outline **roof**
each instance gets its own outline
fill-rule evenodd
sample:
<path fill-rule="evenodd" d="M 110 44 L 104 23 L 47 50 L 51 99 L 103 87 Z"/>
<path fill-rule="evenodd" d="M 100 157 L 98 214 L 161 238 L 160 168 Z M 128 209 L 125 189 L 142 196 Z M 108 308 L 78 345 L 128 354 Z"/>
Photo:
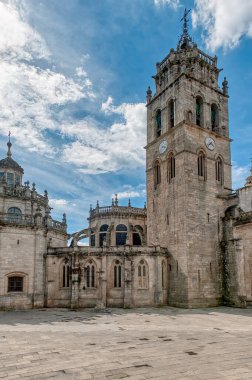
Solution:
<path fill-rule="evenodd" d="M 5 159 L 0 160 L 0 168 L 8 169 L 12 169 L 21 172 L 23 175 L 24 171 L 23 168 L 14 160 L 10 157 L 3 158 Z"/>

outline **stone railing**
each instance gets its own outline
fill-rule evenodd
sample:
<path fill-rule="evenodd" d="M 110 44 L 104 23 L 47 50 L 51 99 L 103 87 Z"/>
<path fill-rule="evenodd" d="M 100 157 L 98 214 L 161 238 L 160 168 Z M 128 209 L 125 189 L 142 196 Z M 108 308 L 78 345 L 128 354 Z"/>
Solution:
<path fill-rule="evenodd" d="M 94 209 L 90 210 L 90 215 L 88 219 L 90 220 L 96 217 L 102 216 L 117 215 L 122 215 L 127 216 L 134 215 L 146 217 L 147 216 L 147 212 L 146 208 L 139 208 L 128 206 L 106 206 L 104 207 L 97 207 Z"/>
<path fill-rule="evenodd" d="M 249 223 L 251 223 L 252 221 L 252 211 L 246 212 L 241 211 L 239 216 L 237 217 L 236 222 L 235 224 L 238 225 Z"/>
<path fill-rule="evenodd" d="M 48 203 L 48 199 L 47 195 L 42 195 L 38 194 L 34 187 L 34 189 L 30 189 L 30 187 L 26 185 L 27 186 L 12 186 L 2 185 L 0 188 L 0 196 L 2 195 L 4 196 L 15 197 L 23 199 L 31 199 L 35 201 L 36 202 L 41 203 L 47 205 Z"/>
<path fill-rule="evenodd" d="M 42 217 L 38 217 L 30 215 L 15 214 L 7 213 L 0 213 L 0 225 L 6 225 L 25 226 L 29 226 L 46 227 L 50 229 L 66 232 L 67 226 L 66 224 L 52 219 L 49 217 L 50 218 Z"/>
<path fill-rule="evenodd" d="M 199 58 L 207 63 L 207 64 L 211 65 L 216 66 L 217 62 L 217 58 L 215 56 L 214 58 L 212 57 L 200 50 L 198 50 L 199 54 Z"/>

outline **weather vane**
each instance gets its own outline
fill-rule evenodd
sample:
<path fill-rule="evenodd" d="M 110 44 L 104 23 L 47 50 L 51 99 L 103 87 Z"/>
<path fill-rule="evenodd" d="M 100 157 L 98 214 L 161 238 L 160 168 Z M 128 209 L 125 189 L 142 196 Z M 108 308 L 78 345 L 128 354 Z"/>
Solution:
<path fill-rule="evenodd" d="M 187 17 L 188 15 L 191 11 L 191 9 L 189 9 L 188 12 L 186 8 L 185 8 L 183 17 L 182 17 L 180 21 L 182 22 L 183 20 L 183 28 L 184 34 L 188 35 L 186 34 L 188 33 L 187 26 L 188 21 Z"/>
<path fill-rule="evenodd" d="M 188 33 L 188 19 L 187 17 L 188 15 L 191 11 L 191 9 L 188 10 L 185 8 L 183 17 L 181 19 L 181 23 L 183 20 L 183 32 L 180 38 L 178 46 L 181 48 L 183 48 L 191 44 L 189 43 L 192 43 L 192 40 Z"/>

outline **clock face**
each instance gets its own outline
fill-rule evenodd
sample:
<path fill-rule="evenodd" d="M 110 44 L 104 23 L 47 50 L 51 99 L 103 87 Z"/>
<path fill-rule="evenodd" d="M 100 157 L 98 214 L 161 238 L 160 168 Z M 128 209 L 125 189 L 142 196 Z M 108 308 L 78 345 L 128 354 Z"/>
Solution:
<path fill-rule="evenodd" d="M 168 144 L 167 140 L 164 140 L 160 143 L 159 148 L 159 153 L 162 154 L 166 151 Z"/>
<path fill-rule="evenodd" d="M 215 142 L 213 138 L 209 137 L 205 139 L 205 143 L 208 149 L 212 151 L 215 149 Z"/>

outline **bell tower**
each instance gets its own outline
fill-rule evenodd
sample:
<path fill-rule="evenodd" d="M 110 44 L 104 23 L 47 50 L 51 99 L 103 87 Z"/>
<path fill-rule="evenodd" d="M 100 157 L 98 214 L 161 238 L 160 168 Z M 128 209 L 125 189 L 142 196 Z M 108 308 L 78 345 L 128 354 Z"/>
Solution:
<path fill-rule="evenodd" d="M 154 77 L 156 90 L 154 96 L 149 88 L 147 92 L 147 137 L 146 156 L 148 217 L 148 245 L 166 247 L 169 253 L 169 292 L 168 297 L 170 305 L 186 307 L 209 306 L 217 305 L 221 299 L 220 241 L 221 227 L 221 219 L 224 213 L 226 200 L 231 191 L 231 167 L 228 116 L 228 84 L 225 78 L 220 89 L 218 82 L 220 70 L 217 66 L 217 57 L 212 57 L 200 50 L 190 37 L 188 31 L 188 13 L 186 9 L 183 18 L 183 30 L 176 49 L 171 49 L 168 55 L 160 62 L 156 64 L 156 73 Z"/>

